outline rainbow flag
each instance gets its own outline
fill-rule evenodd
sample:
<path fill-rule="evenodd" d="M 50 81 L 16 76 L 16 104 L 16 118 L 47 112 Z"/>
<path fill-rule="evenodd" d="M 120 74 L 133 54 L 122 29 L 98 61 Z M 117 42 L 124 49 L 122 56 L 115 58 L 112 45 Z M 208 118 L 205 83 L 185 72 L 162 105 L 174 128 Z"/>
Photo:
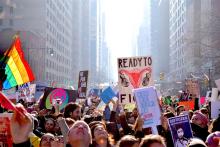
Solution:
<path fill-rule="evenodd" d="M 9 89 L 15 86 L 23 84 L 34 80 L 34 74 L 33 74 L 31 69 L 24 57 L 24 54 L 21 47 L 21 42 L 19 37 L 17 36 L 12 44 L 10 49 L 8 49 L 5 53 L 5 58 L 7 58 L 6 63 L 5 69 L 5 73 L 7 76 L 7 77 L 3 84 L 3 89 Z"/>

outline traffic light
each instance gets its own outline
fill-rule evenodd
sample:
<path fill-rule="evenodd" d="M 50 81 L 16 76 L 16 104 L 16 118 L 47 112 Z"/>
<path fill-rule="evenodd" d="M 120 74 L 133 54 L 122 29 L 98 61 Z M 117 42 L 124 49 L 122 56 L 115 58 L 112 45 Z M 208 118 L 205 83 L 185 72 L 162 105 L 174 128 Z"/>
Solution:
<path fill-rule="evenodd" d="M 160 79 L 161 81 L 164 80 L 164 73 L 162 73 L 164 72 L 160 73 Z"/>
<path fill-rule="evenodd" d="M 209 79 L 205 78 L 203 81 L 205 86 L 208 86 L 209 84 Z"/>

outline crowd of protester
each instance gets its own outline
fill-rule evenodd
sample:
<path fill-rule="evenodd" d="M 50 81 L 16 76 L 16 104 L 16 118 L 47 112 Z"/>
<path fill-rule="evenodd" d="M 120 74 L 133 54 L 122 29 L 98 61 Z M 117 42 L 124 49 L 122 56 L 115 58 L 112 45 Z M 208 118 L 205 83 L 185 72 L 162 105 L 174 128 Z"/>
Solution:
<path fill-rule="evenodd" d="M 108 117 L 106 111 L 102 112 L 95 109 L 89 110 L 85 103 L 81 105 L 73 102 L 66 105 L 64 109 L 60 112 L 58 104 L 51 109 L 40 109 L 38 104 L 32 105 L 31 109 L 19 104 L 15 105 L 19 110 L 23 111 L 25 115 L 21 115 L 19 112 L 14 112 L 11 121 L 11 131 L 14 147 L 93 147 L 169 147 L 178 146 L 173 143 L 167 120 L 172 117 L 188 113 L 191 123 L 191 128 L 194 136 L 188 141 L 186 146 L 193 147 L 215 147 L 220 146 L 220 117 L 214 119 L 210 119 L 210 109 L 208 105 L 206 105 L 197 110 L 198 109 L 186 111 L 184 106 L 172 105 L 174 104 L 168 105 L 161 103 L 161 125 L 157 125 L 158 134 L 153 134 L 151 128 L 143 128 L 143 119 L 139 116 L 137 108 L 134 108 L 132 112 L 129 112 L 125 109 L 117 102 L 113 102 L 113 107 Z M 108 109 L 108 104 L 105 108 Z"/>

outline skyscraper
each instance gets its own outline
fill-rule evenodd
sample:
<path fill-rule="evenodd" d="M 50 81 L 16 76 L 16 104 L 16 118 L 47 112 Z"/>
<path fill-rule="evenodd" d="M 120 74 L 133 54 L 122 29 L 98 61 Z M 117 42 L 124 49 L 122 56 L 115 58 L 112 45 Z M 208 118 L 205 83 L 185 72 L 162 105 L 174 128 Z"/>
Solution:
<path fill-rule="evenodd" d="M 26 38 L 25 40 L 22 40 L 24 45 L 24 49 L 29 50 L 29 54 L 35 50 L 42 51 L 44 56 L 38 56 L 41 54 L 37 54 L 33 57 L 30 58 L 36 58 L 42 61 L 42 76 L 36 81 L 44 81 L 49 84 L 53 83 L 57 83 L 57 86 L 62 86 L 72 84 L 68 82 L 71 81 L 71 60 L 72 34 L 70 30 L 72 30 L 72 6 L 72 0 L 64 1 L 55 1 L 47 0 L 49 1 L 41 0 L 18 0 L 20 1 L 12 0 L 2 0 L 1 3 L 1 12 L 4 16 L 0 21 L 0 29 L 2 30 L 8 28 L 14 31 L 28 31 L 32 32 L 36 35 L 46 41 L 40 46 L 33 46 L 37 44 L 30 44 L 30 38 Z M 33 64 L 30 65 L 33 66 Z"/>
<path fill-rule="evenodd" d="M 143 21 L 139 29 L 139 31 L 137 41 L 137 55 L 140 56 L 147 56 L 151 55 L 150 42 L 151 41 L 150 38 L 150 33 L 151 35 L 150 28 L 150 7 L 147 2 L 149 1 L 147 0 L 145 0 L 144 7 L 144 14 Z"/>
<path fill-rule="evenodd" d="M 165 80 L 167 80 L 167 76 L 169 71 L 169 2 L 166 0 L 152 0 L 151 3 L 151 27 L 151 52 L 153 59 L 153 67 L 154 79 L 158 81 L 160 80 L 160 73 L 164 73 L 165 77 L 164 81 Z"/>

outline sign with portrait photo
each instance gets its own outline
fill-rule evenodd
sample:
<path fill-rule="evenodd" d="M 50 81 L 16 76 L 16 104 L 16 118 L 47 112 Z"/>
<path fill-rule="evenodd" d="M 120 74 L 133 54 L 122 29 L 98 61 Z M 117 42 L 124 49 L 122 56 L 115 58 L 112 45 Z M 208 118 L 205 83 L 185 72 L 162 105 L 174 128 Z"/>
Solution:
<path fill-rule="evenodd" d="M 174 117 L 168 119 L 168 122 L 174 144 L 175 147 L 186 147 L 188 145 L 190 138 L 194 137 L 193 136 L 190 123 L 189 116 L 187 115 L 182 115 Z"/>

